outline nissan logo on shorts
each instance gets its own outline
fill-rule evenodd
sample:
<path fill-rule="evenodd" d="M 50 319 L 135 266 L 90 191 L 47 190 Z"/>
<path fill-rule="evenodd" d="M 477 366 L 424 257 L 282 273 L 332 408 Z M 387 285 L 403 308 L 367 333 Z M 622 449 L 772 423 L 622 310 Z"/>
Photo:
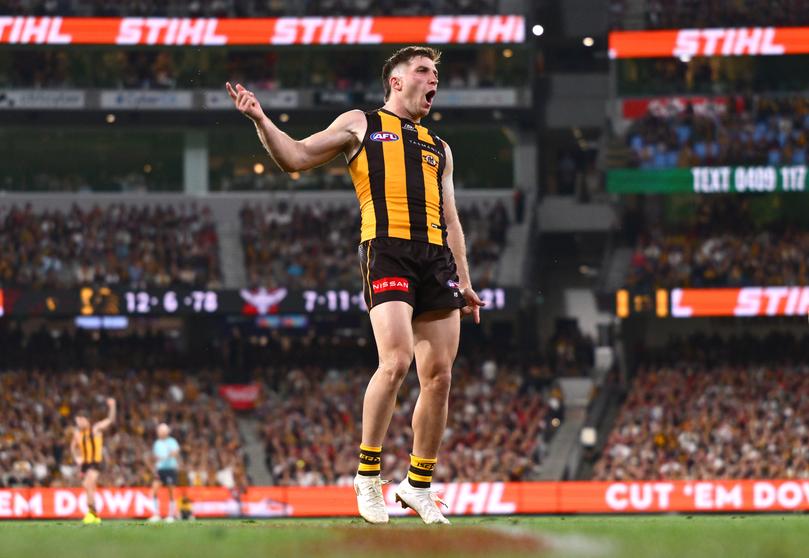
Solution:
<path fill-rule="evenodd" d="M 371 140 L 380 142 L 397 141 L 400 139 L 398 135 L 392 132 L 378 131 L 371 134 L 370 137 Z"/>

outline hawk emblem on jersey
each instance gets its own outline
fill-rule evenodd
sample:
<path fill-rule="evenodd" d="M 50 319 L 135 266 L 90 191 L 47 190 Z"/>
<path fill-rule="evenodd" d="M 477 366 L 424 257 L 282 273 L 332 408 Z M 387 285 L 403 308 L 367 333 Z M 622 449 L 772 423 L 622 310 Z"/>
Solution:
<path fill-rule="evenodd" d="M 392 132 L 383 131 L 379 131 L 371 134 L 370 139 L 374 141 L 381 142 L 397 141 L 400 139 L 398 135 Z"/>
<path fill-rule="evenodd" d="M 433 156 L 428 154 L 423 154 L 425 155 L 422 155 L 424 161 L 431 166 L 436 167 L 438 166 L 438 160 L 434 157 Z"/>

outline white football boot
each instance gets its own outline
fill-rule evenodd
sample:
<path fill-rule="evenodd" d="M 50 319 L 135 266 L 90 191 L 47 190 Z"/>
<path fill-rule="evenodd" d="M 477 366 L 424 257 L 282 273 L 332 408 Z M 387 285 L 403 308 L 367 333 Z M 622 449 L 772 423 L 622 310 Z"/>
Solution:
<path fill-rule="evenodd" d="M 382 486 L 390 481 L 381 479 L 379 475 L 371 476 L 365 476 L 357 474 L 354 479 L 354 487 L 357 498 L 358 509 L 360 514 L 368 523 L 375 524 L 383 524 L 389 522 L 389 517 L 382 490 Z"/>
<path fill-rule="evenodd" d="M 411 485 L 406 477 L 397 487 L 395 495 L 395 501 L 401 503 L 403 508 L 412 508 L 421 518 L 425 524 L 450 524 L 449 520 L 445 518 L 438 505 L 447 505 L 438 496 L 436 491 L 426 488 L 416 488 Z"/>

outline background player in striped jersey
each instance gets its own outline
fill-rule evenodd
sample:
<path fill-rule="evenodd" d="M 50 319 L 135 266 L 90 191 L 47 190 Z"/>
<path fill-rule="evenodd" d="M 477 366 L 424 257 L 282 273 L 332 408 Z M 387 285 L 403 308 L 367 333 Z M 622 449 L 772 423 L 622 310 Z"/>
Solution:
<path fill-rule="evenodd" d="M 88 510 L 83 519 L 84 524 L 96 524 L 101 523 L 95 504 L 95 496 L 97 489 L 98 478 L 103 468 L 103 433 L 114 423 L 116 416 L 116 403 L 113 398 L 107 399 L 108 414 L 105 419 L 92 424 L 88 417 L 88 413 L 79 410 L 75 417 L 76 429 L 71 440 L 71 452 L 83 475 L 82 483 L 86 493 Z"/>
<path fill-rule="evenodd" d="M 281 169 L 288 172 L 312 169 L 342 154 L 347 161 L 360 205 L 362 224 L 359 254 L 366 300 L 379 354 L 379 365 L 365 392 L 360 462 L 354 483 L 360 515 L 372 524 L 389 522 L 382 490 L 381 470 L 382 444 L 394 410 L 397 393 L 414 358 L 421 388 L 413 416 L 414 444 L 408 476 L 396 487 L 396 500 L 416 511 L 425 523 L 449 523 L 440 511 L 437 497 L 429 488 L 446 422 L 452 365 L 458 349 L 461 314 L 473 315 L 477 324 L 482 303 L 472 287 L 465 252 L 465 242 L 454 199 L 453 160 L 449 146 L 419 122 L 429 113 L 437 89 L 439 52 L 432 48 L 404 47 L 391 56 L 382 69 L 385 106 L 368 114 L 355 109 L 342 114 L 326 129 L 298 142 L 280 130 L 264 113 L 254 94 L 238 84 L 225 86 L 238 110 L 253 121 L 262 144 Z"/>

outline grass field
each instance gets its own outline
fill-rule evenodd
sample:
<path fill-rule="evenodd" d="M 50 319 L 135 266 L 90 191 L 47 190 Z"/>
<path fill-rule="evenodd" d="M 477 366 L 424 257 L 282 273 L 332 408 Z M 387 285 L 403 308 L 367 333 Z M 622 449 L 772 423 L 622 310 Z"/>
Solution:
<path fill-rule="evenodd" d="M 357 520 L 252 520 L 200 521 L 167 525 L 137 522 L 107 521 L 101 526 L 83 526 L 78 522 L 0 522 L 0 557 L 5 558 L 73 557 L 132 558 L 240 558 L 294 555 L 300 558 L 312 556 L 344 556 L 372 558 L 377 556 L 462 557 L 478 556 L 615 557 L 681 557 L 695 558 L 752 557 L 773 558 L 809 556 L 809 517 L 799 515 L 718 516 L 627 516 L 456 518 L 452 527 L 426 527 L 412 519 L 399 519 L 387 527 L 371 527 Z"/>

